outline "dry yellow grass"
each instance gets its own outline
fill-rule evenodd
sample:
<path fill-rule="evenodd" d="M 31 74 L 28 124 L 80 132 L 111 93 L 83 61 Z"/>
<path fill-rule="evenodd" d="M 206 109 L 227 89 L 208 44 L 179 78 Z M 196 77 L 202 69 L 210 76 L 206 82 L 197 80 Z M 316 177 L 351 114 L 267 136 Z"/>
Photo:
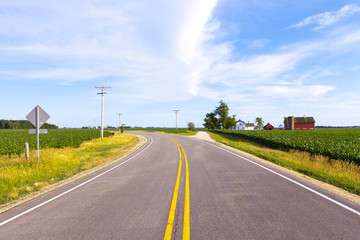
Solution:
<path fill-rule="evenodd" d="M 80 172 L 94 167 L 111 160 L 118 158 L 133 148 L 140 140 L 134 136 L 125 134 L 114 134 L 116 135 L 103 139 L 101 142 L 99 139 L 83 143 L 79 148 L 51 149 L 43 149 L 40 153 L 40 165 L 37 164 L 37 156 L 35 151 L 31 152 L 29 162 L 26 161 L 24 155 L 14 156 L 0 156 L 0 204 L 8 202 L 23 196 L 29 193 L 39 190 L 44 187 L 74 175 Z"/>

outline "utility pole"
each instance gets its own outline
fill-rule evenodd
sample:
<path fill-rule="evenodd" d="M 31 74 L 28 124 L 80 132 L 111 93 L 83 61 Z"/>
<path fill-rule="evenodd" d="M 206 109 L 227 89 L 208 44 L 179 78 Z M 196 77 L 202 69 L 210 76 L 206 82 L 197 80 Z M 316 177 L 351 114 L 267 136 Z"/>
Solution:
<path fill-rule="evenodd" d="M 104 91 L 105 89 L 110 88 L 112 87 L 96 87 L 95 85 L 95 88 L 101 89 L 101 92 L 96 94 L 101 94 L 102 96 L 102 101 L 101 116 L 101 141 L 103 137 L 103 122 L 104 106 L 104 94 L 108 94 L 105 92 Z"/>
<path fill-rule="evenodd" d="M 119 116 L 119 133 L 121 130 L 121 123 L 120 119 L 121 115 L 124 115 L 121 113 L 117 113 Z"/>
<path fill-rule="evenodd" d="M 176 135 L 178 133 L 177 120 L 177 113 L 181 110 L 172 110 L 175 112 L 176 116 Z"/>

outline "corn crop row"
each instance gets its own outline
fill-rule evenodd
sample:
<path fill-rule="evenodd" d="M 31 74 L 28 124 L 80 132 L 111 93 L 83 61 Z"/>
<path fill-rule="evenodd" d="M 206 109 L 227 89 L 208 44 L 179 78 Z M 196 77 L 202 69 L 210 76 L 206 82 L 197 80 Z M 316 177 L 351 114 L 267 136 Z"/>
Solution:
<path fill-rule="evenodd" d="M 40 149 L 53 148 L 78 147 L 82 142 L 98 138 L 100 137 L 100 130 L 71 129 L 67 129 L 65 130 L 48 130 L 48 134 L 40 134 Z M 29 130 L 18 130 L 14 131 L 8 130 L 0 130 L 0 155 L 4 155 L 19 154 L 24 152 L 24 143 L 28 141 L 30 150 L 36 149 L 37 143 L 36 134 L 29 134 Z M 104 130 L 104 137 L 109 136 L 113 134 Z"/>
<path fill-rule="evenodd" d="M 360 129 L 320 129 L 322 130 L 309 131 L 299 130 L 291 131 L 281 130 L 267 131 L 263 130 L 259 131 L 226 131 L 216 130 L 213 132 L 229 134 L 240 138 L 256 142 L 263 145 L 274 148 L 291 149 L 295 149 L 310 152 L 308 153 L 324 155 L 334 159 L 350 160 L 354 162 L 360 164 Z"/>

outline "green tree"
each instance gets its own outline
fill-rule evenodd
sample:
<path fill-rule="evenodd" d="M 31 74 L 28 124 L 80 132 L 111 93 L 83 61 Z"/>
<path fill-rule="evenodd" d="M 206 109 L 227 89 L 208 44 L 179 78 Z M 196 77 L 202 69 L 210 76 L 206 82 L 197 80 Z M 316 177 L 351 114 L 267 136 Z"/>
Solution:
<path fill-rule="evenodd" d="M 20 122 L 18 121 L 13 121 L 13 127 L 12 125 L 13 129 L 20 129 Z"/>
<path fill-rule="evenodd" d="M 236 118 L 235 120 L 236 115 L 232 115 L 232 117 L 226 117 L 224 123 L 222 123 L 223 128 L 228 129 L 234 126 L 236 126 Z"/>
<path fill-rule="evenodd" d="M 204 120 L 205 123 L 203 124 L 205 128 L 213 130 L 214 129 L 218 129 L 220 128 L 219 119 L 217 118 L 215 113 L 213 112 L 206 114 L 206 118 Z"/>
<path fill-rule="evenodd" d="M 193 122 L 189 122 L 188 125 L 188 130 L 190 131 L 194 131 L 195 127 L 195 124 Z"/>
<path fill-rule="evenodd" d="M 7 120 L 0 120 L 0 129 L 5 129 L 5 127 Z"/>
<path fill-rule="evenodd" d="M 215 109 L 214 113 L 219 116 L 219 120 L 222 127 L 224 127 L 224 125 L 226 125 L 227 120 L 229 112 L 229 108 L 227 104 L 222 100 L 218 103 L 221 104 Z"/>
<path fill-rule="evenodd" d="M 26 120 L 6 120 L 2 119 L 4 120 L 0 120 L 0 129 L 12 129 L 10 128 L 19 129 L 30 129 L 35 127 L 28 121 Z M 41 128 L 44 129 L 54 129 L 58 128 L 56 125 L 52 124 L 45 123 Z"/>
<path fill-rule="evenodd" d="M 12 121 L 7 121 L 5 124 L 5 129 L 9 129 L 13 127 L 13 125 Z"/>
<path fill-rule="evenodd" d="M 215 129 L 221 129 L 219 128 L 227 129 L 231 128 L 231 127 L 236 125 L 235 120 L 236 122 L 235 117 L 237 116 L 233 115 L 231 118 L 229 115 L 229 108 L 227 104 L 222 100 L 218 103 L 221 104 L 213 111 L 215 112 L 207 113 L 205 118 L 204 121 L 206 123 L 202 124 L 207 128 L 212 130 Z"/>
<path fill-rule="evenodd" d="M 264 125 L 264 122 L 262 118 L 261 117 L 257 117 L 255 120 L 256 124 L 259 128 Z"/>
<path fill-rule="evenodd" d="M 215 110 L 215 114 L 219 116 L 219 121 L 222 129 L 228 129 L 236 125 L 235 122 L 235 116 L 234 114 L 231 118 L 229 115 L 229 108 L 227 104 L 222 100 L 218 103 L 220 104 Z"/>

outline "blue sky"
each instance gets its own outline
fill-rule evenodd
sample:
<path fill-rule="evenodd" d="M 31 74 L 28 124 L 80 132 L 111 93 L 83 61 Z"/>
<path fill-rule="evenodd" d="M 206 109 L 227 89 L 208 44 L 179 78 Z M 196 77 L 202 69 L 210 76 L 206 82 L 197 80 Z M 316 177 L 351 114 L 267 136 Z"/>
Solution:
<path fill-rule="evenodd" d="M 105 125 L 118 126 L 118 112 L 123 113 L 121 122 L 133 126 L 175 127 L 175 114 L 172 110 L 179 109 L 178 120 L 180 127 L 185 127 L 188 121 L 194 122 L 196 127 L 201 127 L 206 113 L 213 111 L 220 100 L 224 100 L 230 108 L 230 114 L 236 114 L 236 118 L 252 122 L 259 116 L 276 126 L 282 123 L 284 116 L 313 116 L 319 125 L 360 125 L 360 4 L 355 1 L 306 0 L 302 1 L 264 0 L 184 0 L 180 1 L 146 0 L 92 0 L 63 1 L 49 0 L 1 0 L 0 5 L 0 66 L 1 102 L 0 119 L 23 119 L 36 105 L 40 105 L 51 117 L 48 122 L 64 127 L 80 127 L 100 124 L 101 98 L 94 86 L 111 86 L 105 98 Z"/>

